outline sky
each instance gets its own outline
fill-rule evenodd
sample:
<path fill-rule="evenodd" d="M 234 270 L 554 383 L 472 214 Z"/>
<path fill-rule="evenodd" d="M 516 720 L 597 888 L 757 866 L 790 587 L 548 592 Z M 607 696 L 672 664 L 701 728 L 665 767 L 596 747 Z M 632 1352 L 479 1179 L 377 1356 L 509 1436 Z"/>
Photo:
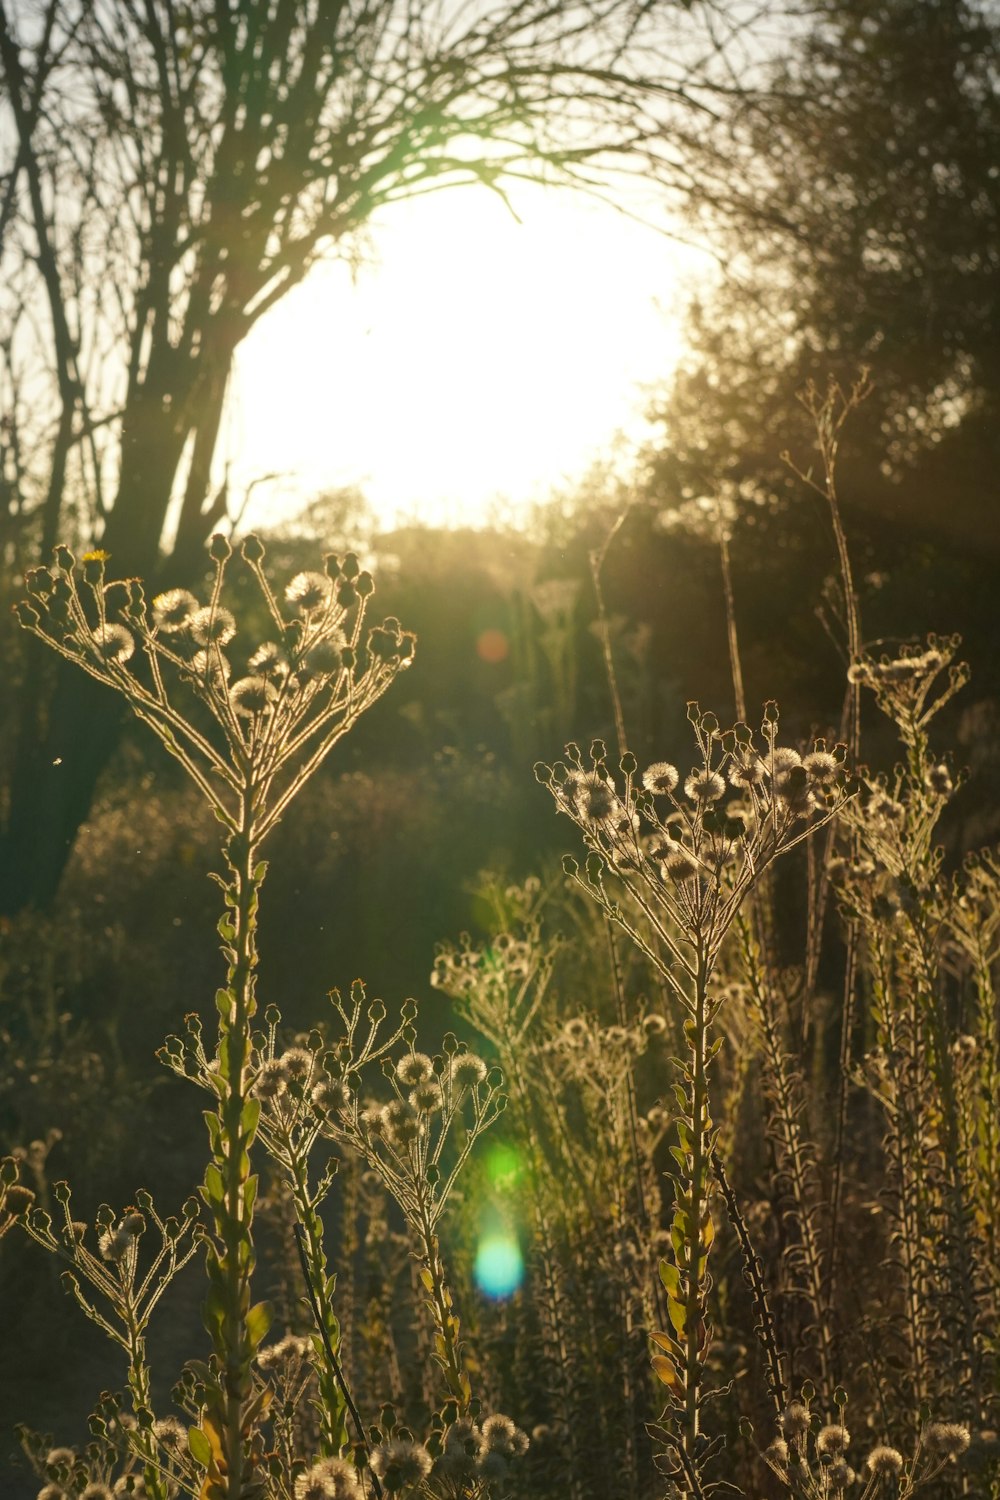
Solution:
<path fill-rule="evenodd" d="M 606 204 L 566 190 L 521 185 L 512 200 L 520 223 L 496 195 L 481 187 L 454 188 L 390 206 L 372 224 L 371 253 L 357 272 L 337 259 L 320 264 L 263 319 L 240 349 L 219 456 L 230 465 L 230 506 L 238 506 L 252 485 L 245 524 L 275 524 L 323 490 L 360 485 L 382 526 L 413 519 L 426 524 L 486 524 L 499 498 L 506 513 L 526 507 L 581 475 L 616 444 L 621 458 L 650 431 L 642 416 L 643 389 L 667 378 L 680 355 L 683 304 L 710 272 L 705 258 Z"/>

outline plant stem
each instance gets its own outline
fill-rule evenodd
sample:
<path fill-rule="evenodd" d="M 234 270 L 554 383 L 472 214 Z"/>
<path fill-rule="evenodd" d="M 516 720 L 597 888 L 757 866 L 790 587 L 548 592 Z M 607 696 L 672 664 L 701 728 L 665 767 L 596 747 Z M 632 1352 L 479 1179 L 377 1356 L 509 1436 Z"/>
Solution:
<path fill-rule="evenodd" d="M 206 1253 L 210 1287 L 205 1307 L 207 1327 L 212 1337 L 218 1367 L 208 1389 L 207 1413 L 202 1427 L 211 1449 L 204 1500 L 243 1500 L 246 1478 L 246 1440 L 252 1415 L 247 1409 L 253 1392 L 252 1361 L 269 1323 L 268 1309 L 250 1307 L 251 1281 L 255 1263 L 252 1224 L 257 1182 L 250 1172 L 250 1154 L 259 1115 L 259 1104 L 248 1096 L 247 1077 L 251 1021 L 255 1011 L 256 919 L 258 896 L 266 867 L 256 864 L 256 790 L 250 767 L 245 766 L 237 829 L 225 849 L 232 882 L 225 888 L 228 913 L 219 925 L 229 963 L 226 988 L 217 994 L 220 1022 L 218 1065 L 220 1107 L 218 1115 L 208 1115 L 213 1152 L 202 1191 L 214 1217 L 216 1237 Z"/>

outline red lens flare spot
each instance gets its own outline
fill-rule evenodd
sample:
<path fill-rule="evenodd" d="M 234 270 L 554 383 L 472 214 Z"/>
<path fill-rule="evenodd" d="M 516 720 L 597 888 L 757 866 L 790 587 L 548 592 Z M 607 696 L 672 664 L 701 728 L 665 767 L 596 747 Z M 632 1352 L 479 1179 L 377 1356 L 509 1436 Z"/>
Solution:
<path fill-rule="evenodd" d="M 510 648 L 508 638 L 502 630 L 495 628 L 489 628 L 478 636 L 476 644 L 476 651 L 482 661 L 492 664 L 503 662 L 508 657 Z"/>

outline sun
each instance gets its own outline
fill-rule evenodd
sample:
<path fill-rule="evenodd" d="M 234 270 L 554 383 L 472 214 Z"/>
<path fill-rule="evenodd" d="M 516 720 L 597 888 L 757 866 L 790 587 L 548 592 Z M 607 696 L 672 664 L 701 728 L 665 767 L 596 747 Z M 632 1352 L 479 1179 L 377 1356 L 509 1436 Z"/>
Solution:
<path fill-rule="evenodd" d="M 352 274 L 343 262 L 322 263 L 261 322 L 239 352 L 224 446 L 232 484 L 242 490 L 268 473 L 279 478 L 256 486 L 247 517 L 261 523 L 322 490 L 357 483 L 385 526 L 409 517 L 430 524 L 484 524 L 500 497 L 516 509 L 583 472 L 619 432 L 637 440 L 646 430 L 641 414 L 643 386 L 668 378 L 680 352 L 682 301 L 699 264 L 662 234 L 578 193 L 523 185 L 513 200 L 519 223 L 496 195 L 483 188 L 459 188 L 392 205 L 372 225 L 377 262 Z"/>

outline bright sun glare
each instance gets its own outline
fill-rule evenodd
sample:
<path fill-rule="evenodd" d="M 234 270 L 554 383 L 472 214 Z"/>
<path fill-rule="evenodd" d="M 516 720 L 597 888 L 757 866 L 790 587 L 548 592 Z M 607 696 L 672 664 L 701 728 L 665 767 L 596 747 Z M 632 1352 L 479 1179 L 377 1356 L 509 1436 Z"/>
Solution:
<path fill-rule="evenodd" d="M 679 356 L 681 306 L 701 263 L 669 239 L 598 202 L 555 189 L 524 188 L 514 197 L 521 224 L 485 189 L 466 187 L 395 205 L 372 224 L 376 263 L 363 267 L 354 282 L 344 263 L 324 263 L 261 322 L 240 352 L 223 447 L 236 497 L 266 473 L 281 477 L 255 486 L 246 519 L 260 524 L 281 519 L 321 490 L 360 485 L 383 526 L 410 518 L 434 525 L 484 523 L 498 497 L 515 508 L 582 474 L 592 460 L 607 453 L 617 432 L 633 442 L 644 434 L 641 386 L 667 377 Z"/>

